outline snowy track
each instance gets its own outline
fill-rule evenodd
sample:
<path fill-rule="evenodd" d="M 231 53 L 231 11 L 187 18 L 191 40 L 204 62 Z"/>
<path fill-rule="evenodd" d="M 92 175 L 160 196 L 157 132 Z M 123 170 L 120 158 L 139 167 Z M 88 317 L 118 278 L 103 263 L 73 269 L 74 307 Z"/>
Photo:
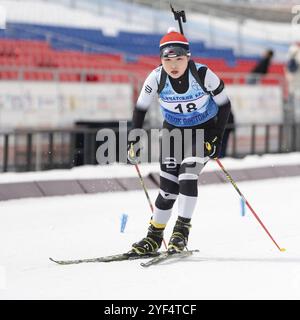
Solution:
<path fill-rule="evenodd" d="M 290 178 L 255 182 L 239 183 L 240 188 L 279 244 L 288 250 L 283 253 L 278 250 L 248 210 L 245 217 L 241 217 L 238 196 L 230 184 L 199 187 L 199 200 L 193 219 L 189 245 L 190 249 L 199 248 L 201 252 L 178 262 L 170 262 L 147 269 L 140 267 L 140 260 L 101 264 L 66 266 L 55 265 L 48 260 L 50 256 L 60 259 L 87 258 L 127 251 L 132 243 L 144 236 L 150 216 L 148 205 L 142 191 L 134 192 L 57 197 L 41 199 L 14 200 L 0 203 L 0 265 L 5 272 L 6 283 L 0 283 L 0 299 L 125 299 L 205 299 L 300 299 L 300 227 L 299 202 L 300 178 Z M 124 235 L 119 232 L 121 213 L 127 213 L 129 218 Z M 174 211 L 164 237 L 168 240 L 176 217 L 176 204 Z M 157 191 L 151 191 L 150 196 L 154 202 Z"/>

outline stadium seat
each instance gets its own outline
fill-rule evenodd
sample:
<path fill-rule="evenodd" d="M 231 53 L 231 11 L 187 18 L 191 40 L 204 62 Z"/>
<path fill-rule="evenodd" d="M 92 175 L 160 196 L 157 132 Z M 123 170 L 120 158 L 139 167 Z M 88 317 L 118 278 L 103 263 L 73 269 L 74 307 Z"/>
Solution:
<path fill-rule="evenodd" d="M 63 69 L 59 76 L 59 81 L 81 81 L 80 76 L 74 69 L 81 69 L 87 71 L 86 81 L 95 81 L 102 82 L 109 81 L 122 83 L 128 82 L 130 77 L 136 77 L 141 80 L 154 68 L 160 64 L 157 45 L 162 35 L 157 34 L 130 32 L 121 32 L 116 36 L 105 36 L 101 30 L 44 25 L 15 23 L 9 23 L 6 30 L 0 30 L 0 66 L 15 67 L 30 67 Z M 190 44 L 194 60 L 209 67 L 222 77 L 226 83 L 244 83 L 245 75 L 250 72 L 258 61 L 258 56 L 235 56 L 233 50 L 229 48 L 208 48 L 202 41 L 192 41 Z M 46 72 L 26 71 L 23 79 L 41 81 L 54 79 L 53 75 L 47 70 Z M 285 71 L 284 64 L 271 64 L 269 73 L 283 76 Z M 17 77 L 15 73 L 9 73 L 2 71 L 1 78 L 7 79 Z M 61 40 L 61 34 L 76 40 L 73 42 Z M 278 83 L 274 80 L 264 79 L 261 84 Z M 29 28 L 35 28 L 40 33 L 31 33 Z M 91 45 L 90 47 L 80 44 L 82 40 Z M 110 77 L 106 76 L 106 72 L 111 73 Z M 49 37 L 51 33 L 50 42 L 46 41 Z M 69 68 L 72 72 L 64 72 Z M 233 77 L 232 74 L 236 74 L 238 78 Z"/>

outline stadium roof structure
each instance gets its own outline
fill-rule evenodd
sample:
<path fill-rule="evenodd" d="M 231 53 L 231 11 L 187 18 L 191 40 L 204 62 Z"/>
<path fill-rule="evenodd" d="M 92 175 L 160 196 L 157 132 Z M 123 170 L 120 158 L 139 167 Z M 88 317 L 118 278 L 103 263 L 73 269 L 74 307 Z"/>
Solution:
<path fill-rule="evenodd" d="M 293 17 L 291 10 L 292 6 L 295 4 L 294 1 L 270 1 L 264 2 L 260 1 L 230 0 L 224 1 L 192 0 L 186 0 L 184 3 L 184 8 L 196 13 L 208 14 L 221 17 L 233 17 L 242 20 L 250 19 L 262 21 L 268 21 L 284 23 L 290 23 Z M 153 0 L 123 0 L 131 3 L 135 3 L 152 7 L 153 8 L 165 9 L 170 7 L 170 0 L 151 1 Z M 173 5 L 182 8 L 182 1 L 178 0 L 172 0 Z"/>

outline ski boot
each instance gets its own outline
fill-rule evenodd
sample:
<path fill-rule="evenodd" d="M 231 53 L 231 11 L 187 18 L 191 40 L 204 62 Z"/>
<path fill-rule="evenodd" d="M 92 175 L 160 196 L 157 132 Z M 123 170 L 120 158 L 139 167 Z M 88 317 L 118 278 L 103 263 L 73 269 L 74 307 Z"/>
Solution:
<path fill-rule="evenodd" d="M 148 229 L 148 231 L 147 236 L 138 242 L 137 242 L 132 245 L 132 250 L 130 251 L 140 255 L 148 255 L 153 253 L 153 254 L 157 253 L 157 252 L 161 246 L 161 245 L 163 238 L 163 234 L 164 228 L 157 228 L 152 225 L 150 225 Z"/>
<path fill-rule="evenodd" d="M 190 227 L 191 229 L 190 219 L 184 218 L 179 216 L 174 227 L 168 246 L 168 252 L 172 253 L 176 253 L 181 252 L 186 248 L 188 240 L 189 232 Z"/>

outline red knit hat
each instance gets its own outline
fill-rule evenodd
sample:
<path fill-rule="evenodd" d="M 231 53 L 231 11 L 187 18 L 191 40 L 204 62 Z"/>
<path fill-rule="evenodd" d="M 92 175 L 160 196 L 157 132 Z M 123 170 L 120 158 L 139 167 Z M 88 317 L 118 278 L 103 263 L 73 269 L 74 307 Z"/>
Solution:
<path fill-rule="evenodd" d="M 190 55 L 189 48 L 189 43 L 186 37 L 182 34 L 178 32 L 173 28 L 169 28 L 168 33 L 161 38 L 160 43 L 160 51 L 161 57 L 173 57 L 182 55 L 186 55 L 188 56 Z"/>

